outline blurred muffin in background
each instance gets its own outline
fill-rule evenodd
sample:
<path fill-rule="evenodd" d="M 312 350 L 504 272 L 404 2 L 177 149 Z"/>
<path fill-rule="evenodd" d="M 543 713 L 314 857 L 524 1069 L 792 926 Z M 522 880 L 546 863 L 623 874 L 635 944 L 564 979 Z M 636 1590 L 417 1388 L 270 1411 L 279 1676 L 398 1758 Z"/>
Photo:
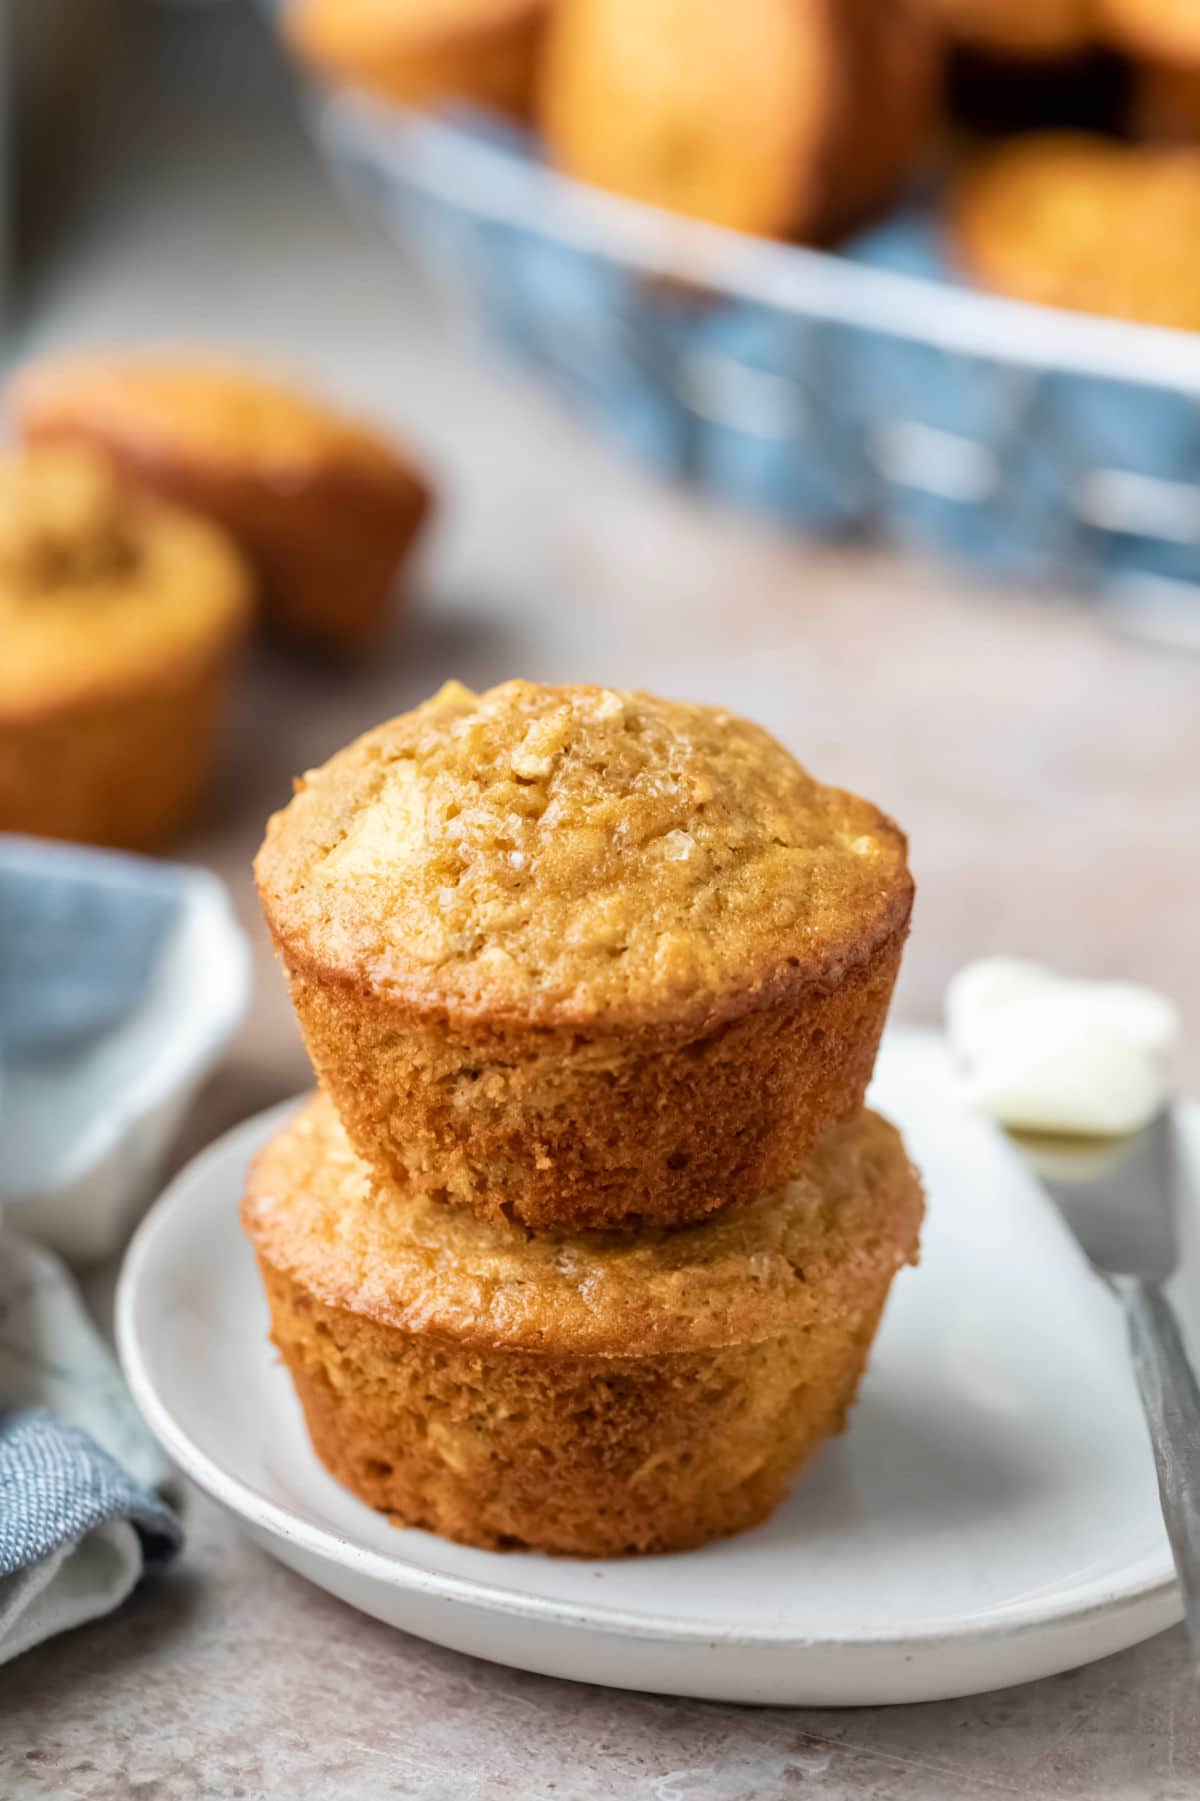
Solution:
<path fill-rule="evenodd" d="M 283 13 L 284 36 L 293 52 L 321 77 L 361 88 L 391 102 L 421 107 L 456 98 L 524 118 L 529 113 L 537 54 L 548 0 L 290 0 Z"/>
<path fill-rule="evenodd" d="M 15 453 L 0 464 L 0 829 L 140 849 L 179 831 L 194 813 L 208 775 L 229 680 L 250 616 L 250 576 L 231 541 L 213 527 L 126 485 L 101 455 L 82 447 L 54 447 Z"/>
<path fill-rule="evenodd" d="M 31 365 L 14 377 L 8 395 L 18 432 L 27 442 L 78 441 L 98 445 L 126 475 L 167 498 L 209 518 L 234 536 L 255 572 L 267 622 L 290 635 L 345 652 L 365 647 L 382 631 L 399 572 L 428 514 L 431 498 L 427 482 L 408 458 L 378 433 L 301 389 L 249 369 L 184 353 L 66 358 Z"/>
<path fill-rule="evenodd" d="M 1200 150 L 1132 146 L 1082 134 L 1052 133 L 1017 139 L 990 152 L 967 171 L 951 194 L 947 218 L 951 244 L 958 263 L 983 284 L 1023 300 L 1182 329 L 1200 329 L 1200 288 L 1195 277 L 1200 228 Z"/>
<path fill-rule="evenodd" d="M 539 82 L 538 113 L 553 156 L 569 174 L 635 199 L 740 230 L 818 242 L 831 240 L 877 213 L 902 185 L 926 139 L 935 111 L 937 54 L 927 22 L 907 5 L 845 0 L 837 6 L 766 0 L 558 0 L 551 16 Z"/>
<path fill-rule="evenodd" d="M 1042 59 L 1069 56 L 1087 47 L 1095 39 L 1096 0 L 920 0 L 921 7 L 942 26 L 953 42 L 1004 56 Z"/>
<path fill-rule="evenodd" d="M 1104 34 L 1111 41 L 1132 54 L 1180 67 L 1200 68 L 1200 7 L 1195 0 L 1094 0 Z"/>

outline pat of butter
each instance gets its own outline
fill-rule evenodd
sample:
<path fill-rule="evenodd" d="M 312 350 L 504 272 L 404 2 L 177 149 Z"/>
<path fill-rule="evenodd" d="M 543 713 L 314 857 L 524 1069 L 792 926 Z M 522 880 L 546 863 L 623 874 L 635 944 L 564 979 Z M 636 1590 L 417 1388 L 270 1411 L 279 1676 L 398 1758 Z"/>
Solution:
<path fill-rule="evenodd" d="M 1178 1034 L 1178 1018 L 1169 1000 L 1152 990 L 1133 983 L 1072 980 L 1033 962 L 998 958 L 967 965 L 950 983 L 946 998 L 947 1031 L 953 1050 L 966 1068 L 965 1089 L 969 1102 L 1004 1125 L 1018 1130 L 1113 1137 L 1142 1128 L 1162 1106 L 1166 1093 L 1165 1060 Z"/>

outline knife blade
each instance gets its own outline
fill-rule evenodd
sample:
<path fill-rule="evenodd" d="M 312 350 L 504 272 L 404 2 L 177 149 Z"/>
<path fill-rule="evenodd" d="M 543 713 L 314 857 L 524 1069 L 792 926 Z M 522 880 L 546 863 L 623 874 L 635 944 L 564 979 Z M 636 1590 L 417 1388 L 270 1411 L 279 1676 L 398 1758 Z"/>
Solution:
<path fill-rule="evenodd" d="M 1124 1139 L 1109 1141 L 1055 1139 L 1009 1133 L 1069 1226 L 1094 1270 L 1110 1287 L 1123 1307 L 1132 1362 L 1153 1448 L 1163 1516 L 1180 1580 L 1193 1663 L 1200 1670 L 1200 1388 L 1175 1314 L 1163 1286 L 1178 1265 L 1177 1215 L 1182 1165 L 1172 1113 L 1165 1107 L 1143 1130 Z"/>

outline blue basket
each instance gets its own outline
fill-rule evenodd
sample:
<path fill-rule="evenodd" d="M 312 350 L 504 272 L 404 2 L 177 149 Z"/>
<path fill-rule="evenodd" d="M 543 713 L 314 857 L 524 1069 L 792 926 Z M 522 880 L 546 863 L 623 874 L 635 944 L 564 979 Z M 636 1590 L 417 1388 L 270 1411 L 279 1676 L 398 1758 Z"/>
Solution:
<path fill-rule="evenodd" d="M 1200 626 L 1200 339 L 1035 307 L 964 289 L 944 262 L 936 228 L 919 210 L 894 218 L 836 255 L 746 237 L 587 189 L 546 166 L 527 135 L 472 116 L 435 118 L 394 111 L 356 94 L 314 95 L 313 124 L 342 185 L 441 271 L 491 337 L 601 429 L 653 466 L 813 533 L 887 533 L 921 547 L 949 552 L 983 569 L 1162 604 L 1165 590 L 1191 632 Z"/>

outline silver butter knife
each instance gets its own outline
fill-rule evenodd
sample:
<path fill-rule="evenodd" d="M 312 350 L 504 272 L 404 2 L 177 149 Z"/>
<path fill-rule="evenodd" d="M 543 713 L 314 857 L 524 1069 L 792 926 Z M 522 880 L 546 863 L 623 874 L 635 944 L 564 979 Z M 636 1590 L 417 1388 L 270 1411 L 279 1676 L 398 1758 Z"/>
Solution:
<path fill-rule="evenodd" d="M 1193 1659 L 1200 1668 L 1200 1391 L 1175 1315 L 1162 1286 L 1177 1266 L 1176 1214 L 1180 1163 L 1171 1111 L 1163 1110 L 1140 1132 L 1113 1142 L 1053 1139 L 1010 1133 L 1060 1210 L 1096 1272 L 1106 1281 L 1124 1308 L 1133 1365 L 1153 1448 L 1163 1515 L 1180 1580 Z"/>

